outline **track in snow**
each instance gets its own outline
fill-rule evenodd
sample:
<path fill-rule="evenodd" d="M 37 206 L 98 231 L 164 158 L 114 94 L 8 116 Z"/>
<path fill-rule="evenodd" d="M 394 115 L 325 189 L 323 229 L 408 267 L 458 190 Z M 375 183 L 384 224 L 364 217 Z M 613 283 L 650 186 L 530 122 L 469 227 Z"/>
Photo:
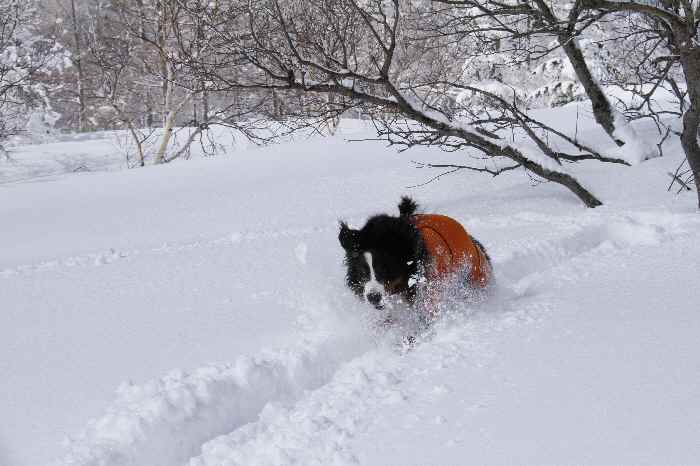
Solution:
<path fill-rule="evenodd" d="M 7 278 L 19 275 L 25 275 L 69 267 L 83 267 L 107 265 L 119 260 L 129 257 L 147 255 L 170 254 L 194 249 L 215 248 L 231 246 L 238 246 L 242 243 L 263 240 L 273 240 L 283 238 L 303 238 L 312 233 L 330 234 L 330 228 L 319 228 L 299 228 L 273 232 L 259 231 L 235 232 L 220 238 L 177 243 L 165 243 L 159 247 L 141 250 L 136 249 L 130 250 L 118 250 L 113 248 L 105 251 L 83 254 L 65 258 L 48 260 L 32 264 L 26 264 L 0 269 L 0 278 Z"/>
<path fill-rule="evenodd" d="M 546 317 L 546 305 L 531 299 L 546 283 L 571 280 L 595 265 L 597 255 L 615 256 L 637 248 L 653 247 L 698 229 L 696 215 L 681 216 L 660 212 L 639 213 L 634 215 L 604 213 L 558 219 L 557 237 L 511 243 L 508 248 L 492 247 L 499 287 L 492 301 L 476 309 L 461 309 L 436 327 L 415 350 L 403 356 L 368 334 L 365 326 L 356 318 L 357 308 L 346 314 L 333 306 L 355 306 L 345 299 L 335 303 L 309 303 L 310 320 L 315 322 L 296 347 L 251 358 L 242 357 L 230 365 L 207 366 L 189 373 L 175 373 L 142 386 L 121 386 L 118 398 L 103 417 L 90 423 L 84 433 L 73 439 L 64 458 L 58 464 L 91 465 L 162 465 L 187 464 L 191 466 L 273 464 L 350 464 L 358 462 L 349 441 L 372 422 L 372 413 L 377 407 L 409 400 L 406 381 L 430 380 L 430 367 L 447 367 L 458 358 L 473 358 L 475 365 L 488 360 L 488 335 L 510 325 L 523 325 Z M 334 316 L 318 328 L 318 315 Z M 553 221 L 534 216 L 525 222 Z"/>

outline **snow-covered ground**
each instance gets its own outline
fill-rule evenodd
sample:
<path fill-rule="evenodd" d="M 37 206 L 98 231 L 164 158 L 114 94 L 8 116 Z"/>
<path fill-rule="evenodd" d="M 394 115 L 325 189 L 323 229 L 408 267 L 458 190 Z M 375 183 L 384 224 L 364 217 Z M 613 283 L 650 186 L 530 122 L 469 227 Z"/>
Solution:
<path fill-rule="evenodd" d="M 557 185 L 534 186 L 523 172 L 494 178 L 464 172 L 412 190 L 436 173 L 411 166 L 410 159 L 453 161 L 455 156 L 421 148 L 400 154 L 376 142 L 346 143 L 367 135 L 359 124 L 345 121 L 337 136 L 305 138 L 270 148 L 234 150 L 227 156 L 121 171 L 120 156 L 109 138 L 19 147 L 10 154 L 14 162 L 0 161 L 0 415 L 0 465 L 234 465 L 619 464 L 696 464 L 700 455 L 700 286 L 700 220 L 693 193 L 676 196 L 666 192 L 670 172 L 681 160 L 677 145 L 665 147 L 666 156 L 631 168 L 589 165 L 577 173 L 606 204 L 591 211 Z M 398 348 L 399 332 L 382 333 L 373 323 L 377 316 L 345 290 L 336 221 L 341 217 L 359 226 L 369 214 L 394 210 L 400 194 L 411 193 L 427 211 L 453 215 L 486 245 L 494 261 L 498 287 L 487 303 L 457 305 L 409 352 Z M 605 147 L 606 139 L 589 124 L 578 132 Z M 550 116 L 566 120 L 574 109 L 565 107 Z M 654 134 L 637 127 L 651 141 Z"/>

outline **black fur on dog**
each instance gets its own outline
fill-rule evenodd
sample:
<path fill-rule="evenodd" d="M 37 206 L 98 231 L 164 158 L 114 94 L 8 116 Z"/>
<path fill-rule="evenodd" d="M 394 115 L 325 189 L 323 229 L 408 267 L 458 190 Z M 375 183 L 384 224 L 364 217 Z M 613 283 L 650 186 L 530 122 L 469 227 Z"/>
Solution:
<path fill-rule="evenodd" d="M 382 214 L 371 217 L 361 229 L 352 229 L 344 222 L 340 223 L 339 241 L 345 251 L 346 279 L 347 285 L 360 297 L 365 299 L 379 309 L 383 308 L 387 295 L 400 295 L 407 303 L 413 303 L 416 296 L 416 284 L 422 272 L 422 266 L 426 257 L 426 252 L 420 233 L 410 220 L 410 216 L 414 214 L 418 206 L 413 200 L 407 197 L 402 197 L 399 207 L 399 217 Z"/>

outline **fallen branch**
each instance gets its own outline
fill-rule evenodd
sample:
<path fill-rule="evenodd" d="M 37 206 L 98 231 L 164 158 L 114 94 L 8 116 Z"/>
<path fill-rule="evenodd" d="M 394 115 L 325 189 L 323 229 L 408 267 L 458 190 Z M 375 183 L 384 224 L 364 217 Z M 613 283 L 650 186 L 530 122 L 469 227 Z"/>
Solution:
<path fill-rule="evenodd" d="M 691 172 L 690 168 L 682 172 L 681 171 L 682 169 L 687 162 L 684 158 L 682 163 L 676 169 L 675 173 L 667 172 L 669 176 L 673 179 L 667 189 L 669 192 L 677 182 L 681 187 L 678 192 L 679 193 L 684 189 L 687 191 L 692 191 L 692 188 L 688 185 L 692 181 L 692 177 L 691 177 L 684 181 L 681 177 L 687 175 Z"/>

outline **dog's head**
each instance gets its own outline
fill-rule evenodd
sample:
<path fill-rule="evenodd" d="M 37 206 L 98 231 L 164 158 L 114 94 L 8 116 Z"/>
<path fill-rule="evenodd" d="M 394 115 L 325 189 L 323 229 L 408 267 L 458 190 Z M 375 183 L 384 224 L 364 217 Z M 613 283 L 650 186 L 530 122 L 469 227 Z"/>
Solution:
<path fill-rule="evenodd" d="M 362 229 L 353 229 L 341 221 L 339 240 L 346 254 L 345 262 L 347 267 L 346 281 L 349 287 L 358 295 L 379 309 L 384 307 L 388 295 L 400 295 L 407 301 L 412 301 L 415 294 L 415 278 L 423 258 L 423 248 L 419 233 L 409 219 L 416 209 L 416 204 L 408 198 L 403 198 L 399 206 L 400 216 L 378 215 L 370 218 Z"/>

